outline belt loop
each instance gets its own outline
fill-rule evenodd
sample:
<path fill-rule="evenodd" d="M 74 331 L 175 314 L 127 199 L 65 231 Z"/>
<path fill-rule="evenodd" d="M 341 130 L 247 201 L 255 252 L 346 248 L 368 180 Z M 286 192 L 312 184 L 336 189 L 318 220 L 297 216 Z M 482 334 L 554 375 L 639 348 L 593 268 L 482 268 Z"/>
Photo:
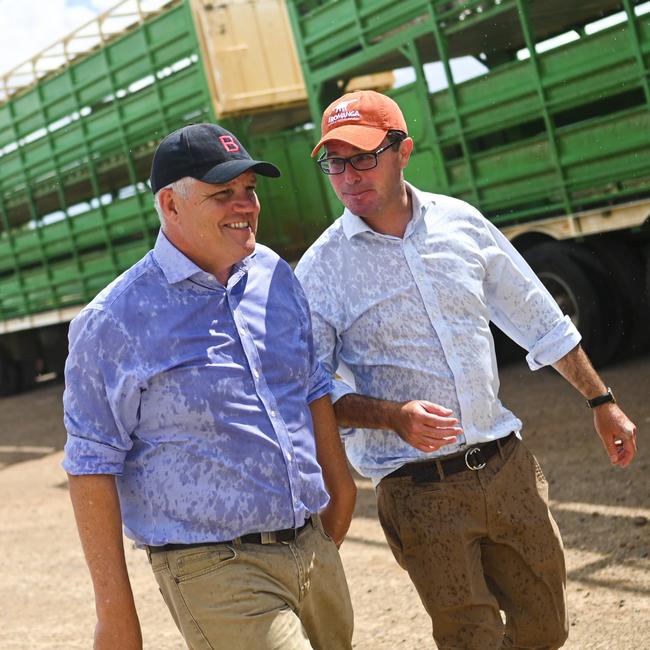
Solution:
<path fill-rule="evenodd" d="M 242 545 L 241 537 L 236 537 L 238 538 L 234 538 L 231 542 L 232 546 L 239 549 L 243 546 Z"/>
<path fill-rule="evenodd" d="M 500 438 L 496 440 L 497 444 L 498 451 L 500 456 L 501 460 L 504 460 L 503 448 L 502 447 L 501 440 Z"/>
<path fill-rule="evenodd" d="M 436 467 L 438 471 L 440 479 L 440 481 L 444 481 L 445 479 L 445 475 L 442 462 L 438 459 L 435 459 Z"/>

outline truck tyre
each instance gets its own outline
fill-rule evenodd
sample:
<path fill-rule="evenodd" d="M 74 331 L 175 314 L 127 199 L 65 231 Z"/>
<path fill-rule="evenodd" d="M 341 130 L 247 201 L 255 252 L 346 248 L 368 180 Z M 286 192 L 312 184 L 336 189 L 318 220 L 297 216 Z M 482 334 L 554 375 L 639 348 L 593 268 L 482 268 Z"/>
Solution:
<path fill-rule="evenodd" d="M 646 304 L 650 307 L 650 245 L 644 251 L 645 277 L 645 296 Z"/>
<path fill-rule="evenodd" d="M 650 311 L 646 288 L 645 270 L 643 260 L 637 251 L 623 242 L 610 237 L 599 237 L 589 241 L 588 245 L 603 265 L 607 274 L 609 298 L 618 300 L 621 307 L 620 322 L 614 324 L 622 331 L 622 343 L 618 351 L 621 356 L 628 356 L 637 354 L 647 349 L 650 343 L 647 327 Z"/>
<path fill-rule="evenodd" d="M 20 378 L 17 365 L 9 355 L 1 349 L 0 352 L 0 396 L 9 396 L 19 391 L 20 385 Z"/>
<path fill-rule="evenodd" d="M 585 272 L 598 297 L 601 308 L 601 316 L 597 336 L 600 341 L 600 348 L 598 352 L 598 364 L 603 365 L 613 359 L 622 347 L 629 327 L 629 315 L 620 289 L 617 285 L 613 276 L 598 253 L 585 245 L 572 242 L 563 242 L 565 250 Z"/>
<path fill-rule="evenodd" d="M 586 351 L 594 365 L 601 365 L 607 361 L 608 350 L 602 333 L 603 307 L 598 293 L 586 272 L 570 253 L 572 246 L 557 242 L 539 244 L 526 251 L 524 257 L 556 301 L 564 313 L 570 317 L 582 336 L 581 344 Z"/>

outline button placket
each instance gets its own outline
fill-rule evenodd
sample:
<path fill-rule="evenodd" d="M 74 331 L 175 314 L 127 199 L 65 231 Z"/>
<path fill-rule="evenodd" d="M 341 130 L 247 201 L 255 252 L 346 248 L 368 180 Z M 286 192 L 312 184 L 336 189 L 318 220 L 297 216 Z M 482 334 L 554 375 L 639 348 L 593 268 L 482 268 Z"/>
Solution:
<path fill-rule="evenodd" d="M 240 341 L 253 376 L 256 392 L 271 421 L 271 425 L 277 437 L 287 468 L 292 504 L 296 510 L 299 504 L 294 487 L 299 481 L 298 470 L 295 464 L 293 454 L 288 450 L 293 448 L 289 434 L 275 404 L 275 400 L 260 371 L 261 364 L 254 341 L 240 312 L 229 302 L 239 337 Z"/>

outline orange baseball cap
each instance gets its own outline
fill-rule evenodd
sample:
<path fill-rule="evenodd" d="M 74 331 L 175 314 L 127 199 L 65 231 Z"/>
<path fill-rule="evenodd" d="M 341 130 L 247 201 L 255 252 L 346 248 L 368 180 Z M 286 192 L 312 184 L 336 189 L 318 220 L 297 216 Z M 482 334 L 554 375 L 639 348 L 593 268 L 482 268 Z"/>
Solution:
<path fill-rule="evenodd" d="M 377 92 L 368 90 L 364 90 L 345 94 L 327 107 L 323 114 L 321 127 L 322 137 L 310 155 L 314 157 L 322 146 L 327 142 L 333 140 L 343 141 L 365 151 L 369 151 L 377 148 L 385 137 L 389 130 L 398 130 L 408 134 L 406 123 L 400 108 L 395 101 L 387 96 Z"/>

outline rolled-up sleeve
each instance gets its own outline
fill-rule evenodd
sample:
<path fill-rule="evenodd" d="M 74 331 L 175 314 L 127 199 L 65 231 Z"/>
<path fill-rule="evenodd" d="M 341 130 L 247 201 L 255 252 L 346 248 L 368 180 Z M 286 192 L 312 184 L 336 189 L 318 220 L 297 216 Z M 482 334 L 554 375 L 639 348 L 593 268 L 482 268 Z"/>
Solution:
<path fill-rule="evenodd" d="M 137 424 L 142 388 L 137 378 L 137 364 L 134 351 L 127 336 L 109 318 L 104 312 L 89 309 L 84 311 L 71 323 L 69 337 L 69 353 L 65 368 L 64 419 L 67 435 L 62 466 L 69 474 L 122 474 L 126 455 L 132 446 L 131 434 Z"/>
<path fill-rule="evenodd" d="M 548 365 L 552 365 L 577 346 L 582 338 L 569 317 L 565 315 L 550 331 L 533 345 L 526 357 L 528 364 L 532 371 Z"/>
<path fill-rule="evenodd" d="M 555 363 L 579 343 L 581 336 L 569 317 L 564 315 L 551 295 L 522 256 L 493 224 L 486 222 L 492 242 L 486 249 L 487 281 L 491 319 L 503 332 L 528 351 L 527 360 L 531 371 Z"/>
<path fill-rule="evenodd" d="M 309 379 L 309 390 L 307 399 L 309 403 L 332 392 L 333 384 L 331 377 L 324 369 L 320 363 L 315 358 L 316 366 Z"/>

